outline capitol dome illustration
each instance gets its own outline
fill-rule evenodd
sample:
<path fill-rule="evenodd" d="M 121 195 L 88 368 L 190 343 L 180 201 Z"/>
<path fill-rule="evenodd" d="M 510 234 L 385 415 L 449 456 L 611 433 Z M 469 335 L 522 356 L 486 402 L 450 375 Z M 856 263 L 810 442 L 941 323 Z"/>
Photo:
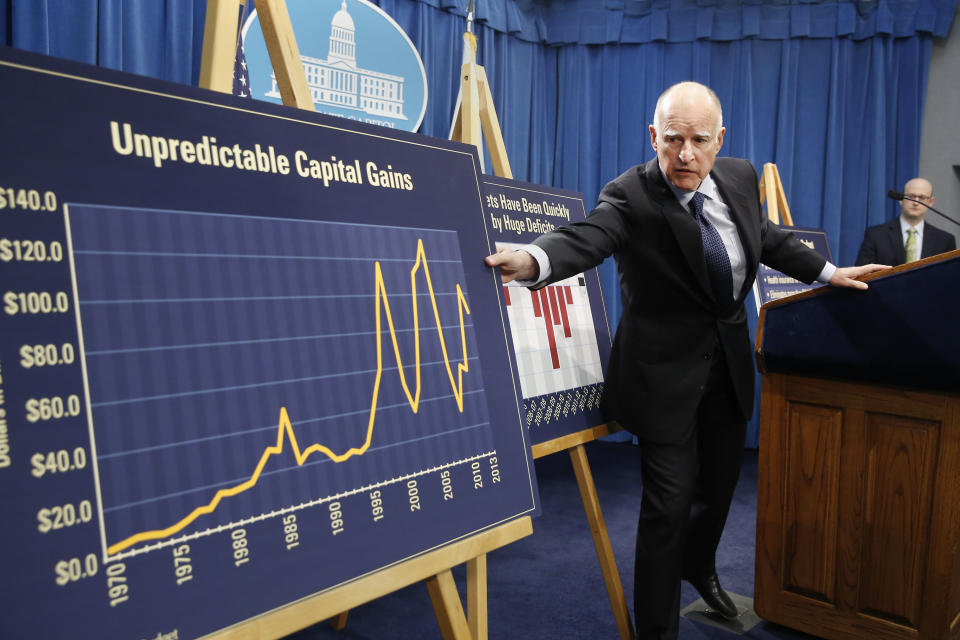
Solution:
<path fill-rule="evenodd" d="M 342 0 L 340 8 L 331 19 L 328 55 L 323 59 L 300 55 L 313 101 L 316 105 L 328 105 L 373 115 L 406 120 L 403 110 L 404 101 L 403 96 L 404 77 L 363 69 L 357 66 L 356 59 L 357 43 L 355 22 L 347 10 L 347 0 Z M 275 75 L 271 73 L 272 89 L 264 95 L 268 97 L 280 98 Z"/>

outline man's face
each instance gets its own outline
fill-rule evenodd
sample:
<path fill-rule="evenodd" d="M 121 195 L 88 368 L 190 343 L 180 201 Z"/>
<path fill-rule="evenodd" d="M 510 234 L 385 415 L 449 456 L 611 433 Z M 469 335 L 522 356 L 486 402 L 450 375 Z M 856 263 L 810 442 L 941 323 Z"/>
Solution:
<path fill-rule="evenodd" d="M 904 188 L 905 198 L 901 203 L 901 214 L 908 224 L 915 225 L 923 220 L 928 206 L 932 206 L 934 202 L 932 194 L 932 186 L 929 181 L 922 179 L 914 179 L 907 182 Z M 909 197 L 925 204 L 922 204 L 905 199 Z"/>
<path fill-rule="evenodd" d="M 725 129 L 721 127 L 717 132 L 719 116 L 716 109 L 706 96 L 698 95 L 687 98 L 681 95 L 665 99 L 661 105 L 660 121 L 661 133 L 659 137 L 653 125 L 650 126 L 651 143 L 657 154 L 659 163 L 665 175 L 675 187 L 686 190 L 695 190 L 712 169 L 717 155 L 722 146 Z"/>

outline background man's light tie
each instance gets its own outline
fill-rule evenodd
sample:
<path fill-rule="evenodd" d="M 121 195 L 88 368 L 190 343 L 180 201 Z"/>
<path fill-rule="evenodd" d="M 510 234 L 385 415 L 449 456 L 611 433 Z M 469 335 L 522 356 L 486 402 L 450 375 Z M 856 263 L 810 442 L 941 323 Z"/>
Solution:
<path fill-rule="evenodd" d="M 908 236 L 905 244 L 906 262 L 909 263 L 917 260 L 917 230 L 912 228 L 907 231 Z"/>

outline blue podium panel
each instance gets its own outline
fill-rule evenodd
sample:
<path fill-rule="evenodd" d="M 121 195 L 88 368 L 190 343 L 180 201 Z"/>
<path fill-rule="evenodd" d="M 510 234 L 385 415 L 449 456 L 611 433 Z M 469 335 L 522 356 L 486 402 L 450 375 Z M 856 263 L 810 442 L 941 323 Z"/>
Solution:
<path fill-rule="evenodd" d="M 604 420 L 599 409 L 612 337 L 597 269 L 593 269 L 535 291 L 511 283 L 503 287 L 503 305 L 513 344 L 519 392 L 522 398 L 522 413 L 533 443 L 538 444 L 602 424 Z M 491 253 L 501 248 L 518 248 L 556 227 L 586 218 L 583 196 L 576 192 L 486 175 L 483 180 L 484 200 Z"/>
<path fill-rule="evenodd" d="M 0 494 L 4 510 L 0 539 L 9 556 L 0 580 L 1 637 L 197 638 L 534 511 L 536 490 L 520 399 L 515 392 L 498 278 L 481 260 L 488 250 L 476 154 L 466 146 L 0 48 L 0 129 L 5 151 L 0 160 Z"/>
<path fill-rule="evenodd" d="M 960 391 L 960 339 L 956 336 L 960 322 L 960 305 L 954 293 L 960 277 L 960 254 L 959 250 L 893 269 L 871 279 L 867 291 L 825 288 L 763 307 L 761 314 L 762 332 L 759 342 L 760 368 L 765 371 L 954 392 Z"/>

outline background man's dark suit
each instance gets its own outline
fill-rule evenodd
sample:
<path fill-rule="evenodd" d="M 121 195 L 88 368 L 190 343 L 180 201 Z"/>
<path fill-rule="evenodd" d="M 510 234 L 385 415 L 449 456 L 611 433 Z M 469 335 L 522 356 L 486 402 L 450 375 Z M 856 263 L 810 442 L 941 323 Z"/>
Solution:
<path fill-rule="evenodd" d="M 746 421 L 752 413 L 754 372 L 744 304 L 760 261 L 808 283 L 818 278 L 826 260 L 766 219 L 760 204 L 756 172 L 749 161 L 718 157 L 711 174 L 736 226 L 745 253 L 746 277 L 735 299 L 716 301 L 707 275 L 699 225 L 673 194 L 655 160 L 632 168 L 605 186 L 589 218 L 540 237 L 534 243 L 546 252 L 552 265 L 548 282 L 563 279 L 595 265 L 614 254 L 620 277 L 623 311 L 610 357 L 604 406 L 607 416 L 638 436 L 642 444 L 644 499 L 638 531 L 635 606 L 638 628 L 654 616 L 663 619 L 653 637 L 677 622 L 680 562 L 698 571 L 714 571 L 714 556 L 739 471 Z M 691 508 L 689 486 L 676 488 L 697 473 L 676 473 L 676 467 L 698 466 L 706 481 L 698 486 L 696 499 L 707 506 Z M 697 429 L 696 451 L 677 456 L 675 444 L 687 442 Z M 710 522 L 698 523 L 696 514 L 713 510 Z M 661 486 L 649 498 L 656 504 L 647 503 L 652 484 Z M 658 461 L 653 469 L 646 465 L 647 456 Z"/>
<path fill-rule="evenodd" d="M 885 264 L 894 266 L 904 264 L 906 260 L 903 233 L 901 229 L 900 216 L 885 223 L 867 228 L 855 264 L 860 265 L 871 263 Z M 923 241 L 920 253 L 920 258 L 925 258 L 956 249 L 956 240 L 952 234 L 933 226 L 928 222 L 924 222 L 923 233 Z"/>

